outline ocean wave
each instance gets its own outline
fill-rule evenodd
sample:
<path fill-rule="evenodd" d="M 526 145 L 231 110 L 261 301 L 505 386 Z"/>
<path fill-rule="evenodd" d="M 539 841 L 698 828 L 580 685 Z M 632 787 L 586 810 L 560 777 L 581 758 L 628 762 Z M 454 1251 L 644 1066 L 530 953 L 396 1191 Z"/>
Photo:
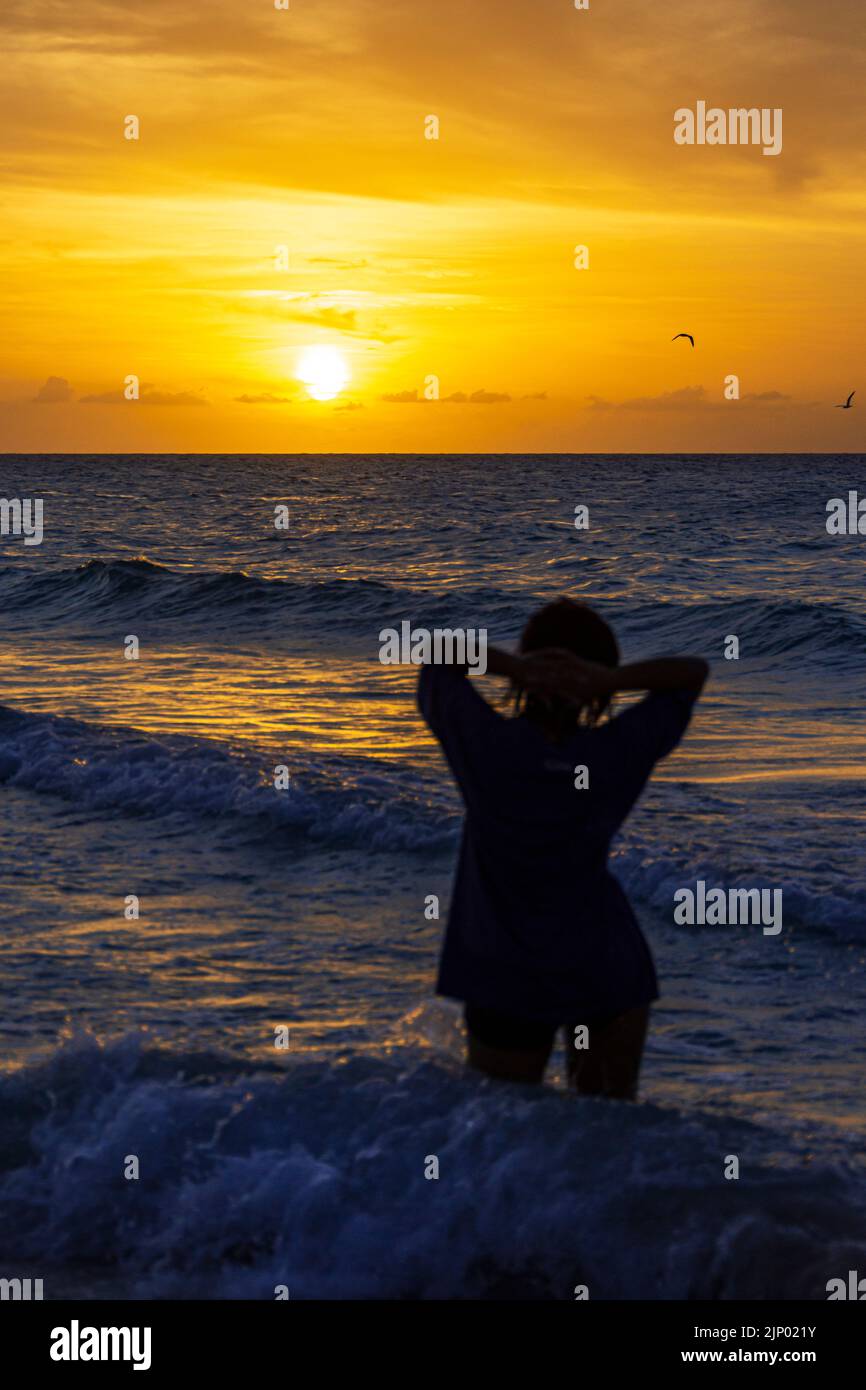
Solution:
<path fill-rule="evenodd" d="M 804 1149 L 777 1160 L 778 1136 L 751 1123 L 644 1104 L 634 1106 L 488 1082 L 412 1048 L 387 1057 L 359 1055 L 337 1062 L 318 1055 L 259 1070 L 225 1058 L 143 1050 L 131 1037 L 105 1046 L 80 1036 L 37 1065 L 0 1077 L 0 1219 L 4 1232 L 4 1271 L 45 1278 L 45 1297 L 79 1295 L 88 1282 L 109 1277 L 114 1298 L 273 1298 L 279 1285 L 294 1299 L 574 1298 L 577 1286 L 586 1285 L 590 1299 L 826 1299 L 826 1281 L 866 1264 L 864 1177 L 846 1163 L 820 1164 Z M 744 1160 L 739 1182 L 724 1180 L 725 1155 Z M 137 1157 L 139 1178 L 127 1180 L 131 1155 Z"/>
<path fill-rule="evenodd" d="M 183 735 L 152 736 L 131 728 L 90 723 L 47 714 L 35 714 L 0 706 L 0 783 L 67 800 L 96 813 L 118 811 L 132 815 L 206 817 L 238 817 L 265 830 L 297 835 L 315 842 L 388 850 L 428 850 L 454 844 L 458 829 L 457 808 L 413 767 L 334 757 L 317 761 L 306 758 L 299 773 L 281 755 L 268 765 L 265 758 L 248 751 L 237 751 L 211 740 Z M 277 791 L 273 780 L 276 765 L 289 765 L 289 788 Z"/>
<path fill-rule="evenodd" d="M 656 645 L 660 637 L 668 650 L 696 650 L 710 655 L 719 653 L 728 634 L 739 637 L 741 660 L 786 657 L 801 660 L 805 653 L 821 654 L 824 661 L 860 669 L 866 666 L 866 620 L 843 605 L 825 600 L 767 599 L 751 596 L 736 599 L 684 604 L 666 602 L 629 606 L 620 616 L 624 639 L 633 636 L 638 643 Z"/>
<path fill-rule="evenodd" d="M 491 587 L 437 593 L 365 578 L 302 580 L 294 578 L 266 578 L 241 571 L 176 571 L 141 557 L 131 560 L 93 560 L 72 569 L 28 570 L 15 566 L 0 567 L 0 600 L 7 625 L 28 627 L 38 623 L 95 634 L 88 625 L 112 617 L 189 637 L 263 637 L 288 630 L 317 638 L 322 632 L 355 630 L 367 645 L 383 626 L 398 625 L 405 618 L 432 626 L 461 622 L 472 626 L 479 615 L 506 625 L 518 624 L 524 609 L 514 596 Z"/>
<path fill-rule="evenodd" d="M 0 783 L 71 803 L 98 816 L 120 812 L 128 816 L 179 817 L 198 823 L 234 819 L 255 835 L 297 839 L 317 846 L 436 855 L 456 848 L 463 814 L 455 791 L 435 768 L 366 756 L 290 754 L 231 747 L 211 739 L 182 734 L 156 735 L 125 726 L 96 723 L 0 707 Z M 750 860 L 738 865 L 743 843 L 729 836 L 707 834 L 703 819 L 687 834 L 681 817 L 693 803 L 694 790 L 676 783 L 654 785 L 651 804 L 616 842 L 610 866 L 634 901 L 670 920 L 674 891 L 702 877 L 710 887 L 753 887 L 756 881 L 783 889 L 785 924 L 825 930 L 852 940 L 865 939 L 866 861 L 860 856 L 856 874 L 847 860 L 844 872 L 833 871 L 825 845 L 818 865 L 785 858 L 784 843 L 799 844 L 798 835 L 780 836 L 778 854 L 762 855 L 759 881 Z M 703 793 L 702 809 L 724 827 L 734 813 L 725 797 Z M 289 788 L 278 792 L 273 781 L 276 765 L 289 767 Z M 765 812 L 776 824 L 784 809 L 774 802 Z M 858 783 L 846 789 L 853 798 L 859 797 Z M 834 800 L 847 792 L 833 784 Z M 671 825 L 679 827 L 672 843 Z"/>
<path fill-rule="evenodd" d="M 74 568 L 33 570 L 11 565 L 0 567 L 0 606 L 7 626 L 29 628 L 37 624 L 100 636 L 107 617 L 139 624 L 183 638 L 252 638 L 260 640 L 278 633 L 316 641 L 324 632 L 338 633 L 351 644 L 354 636 L 367 645 L 380 629 L 408 619 L 417 625 L 486 627 L 500 636 L 517 635 L 531 610 L 555 594 L 531 588 L 520 590 L 489 585 L 445 588 L 399 586 L 376 578 L 311 579 L 260 577 L 241 571 L 174 570 L 141 557 L 130 560 L 93 560 Z M 800 658 L 808 651 L 832 663 L 861 668 L 866 662 L 866 620 L 843 604 L 825 599 L 764 598 L 758 595 L 691 603 L 613 601 L 600 606 L 619 633 L 626 649 L 662 646 L 715 654 L 728 633 L 739 636 L 742 658 Z"/>
<path fill-rule="evenodd" d="M 780 872 L 763 856 L 765 861 L 760 873 L 733 872 L 719 843 L 711 853 L 702 846 L 681 844 L 677 849 L 652 844 L 635 835 L 611 855 L 611 868 L 631 899 L 668 921 L 672 921 L 676 891 L 695 886 L 698 879 L 704 881 L 707 891 L 763 888 L 780 891 L 785 933 L 796 927 L 822 932 L 853 943 L 866 943 L 866 867 L 861 861 L 854 870 L 847 862 L 841 872 L 832 873 L 826 865 L 821 875 L 800 862 Z M 725 933 L 730 927 L 701 926 L 700 931 Z"/>

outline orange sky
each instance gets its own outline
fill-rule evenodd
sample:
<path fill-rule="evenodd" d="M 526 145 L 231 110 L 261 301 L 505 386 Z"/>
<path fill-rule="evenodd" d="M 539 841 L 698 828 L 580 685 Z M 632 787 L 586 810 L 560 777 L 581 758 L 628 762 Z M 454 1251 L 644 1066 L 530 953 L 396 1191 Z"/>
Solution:
<path fill-rule="evenodd" d="M 586 12 L 566 0 L 299 0 L 282 12 L 269 0 L 146 0 L 4 0 L 0 32 L 7 57 L 0 106 L 4 166 L 0 360 L 0 449 L 7 451 L 421 451 L 862 451 L 866 445 L 864 238 L 866 191 L 863 0 L 592 0 Z M 783 108 L 784 151 L 773 159 L 755 147 L 677 146 L 673 111 L 701 100 L 712 106 Z M 332 400 L 314 400 L 296 374 L 303 350 L 319 343 L 338 350 L 351 379 Z M 140 378 L 140 400 L 123 401 L 124 378 Z M 440 399 L 418 401 L 428 377 L 438 377 Z M 741 399 L 723 399 L 727 375 L 739 376 Z M 139 117 L 140 140 L 124 139 L 124 117 Z M 574 269 L 575 245 L 589 246 L 589 270 Z M 440 139 L 424 139 L 425 117 L 439 117 Z M 832 408 L 859 386 L 853 411 Z M 670 337 L 683 329 L 696 335 L 696 348 Z M 277 247 L 288 247 L 289 269 L 276 268 Z"/>

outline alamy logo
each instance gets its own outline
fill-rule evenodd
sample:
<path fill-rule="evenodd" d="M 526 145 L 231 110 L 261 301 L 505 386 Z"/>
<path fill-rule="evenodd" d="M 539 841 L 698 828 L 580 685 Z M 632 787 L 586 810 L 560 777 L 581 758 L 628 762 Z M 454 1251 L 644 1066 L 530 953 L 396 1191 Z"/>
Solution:
<path fill-rule="evenodd" d="M 151 1365 L 151 1329 L 135 1327 L 81 1327 L 77 1319 L 73 1319 L 69 1328 L 61 1326 L 52 1329 L 51 1335 L 50 1358 L 56 1361 L 132 1361 L 134 1370 L 148 1370 Z"/>
<path fill-rule="evenodd" d="M 857 1301 L 866 1301 L 866 1278 L 859 1278 L 856 1270 L 849 1270 L 847 1284 L 843 1278 L 834 1278 L 829 1280 L 826 1285 L 828 1301 L 850 1300 Z"/>
<path fill-rule="evenodd" d="M 43 542 L 43 499 L 12 499 L 0 498 L 0 535 L 24 536 L 24 545 L 37 545 Z"/>
<path fill-rule="evenodd" d="M 764 156 L 776 156 L 782 152 L 782 108 L 732 108 L 727 110 L 720 108 L 708 108 L 705 101 L 699 100 L 694 111 L 689 108 L 679 108 L 674 114 L 674 141 L 681 145 L 729 145 L 762 144 Z"/>
<path fill-rule="evenodd" d="M 763 925 L 763 935 L 777 935 L 782 929 L 782 889 L 729 889 L 713 888 L 707 891 L 705 880 L 697 880 L 696 891 L 689 888 L 675 890 L 674 922 L 679 925 L 705 924 L 710 925 Z"/>
<path fill-rule="evenodd" d="M 403 620 L 399 634 L 394 628 L 381 630 L 379 636 L 380 647 L 379 658 L 382 664 L 403 664 L 466 665 L 483 675 L 487 668 L 487 629 L 413 629 L 409 621 Z"/>
<path fill-rule="evenodd" d="M 26 1301 L 43 1299 L 43 1279 L 0 1278 L 0 1300 Z"/>
<path fill-rule="evenodd" d="M 827 516 L 826 525 L 827 532 L 832 535 L 846 534 L 851 535 L 866 535 L 866 497 L 860 499 L 856 490 L 849 490 L 847 500 L 840 498 L 831 498 L 826 505 Z"/>

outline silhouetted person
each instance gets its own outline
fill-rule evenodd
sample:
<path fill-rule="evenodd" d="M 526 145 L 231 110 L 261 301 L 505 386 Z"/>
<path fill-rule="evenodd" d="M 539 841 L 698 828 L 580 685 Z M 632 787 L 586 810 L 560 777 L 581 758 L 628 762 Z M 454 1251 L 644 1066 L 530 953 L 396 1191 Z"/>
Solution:
<path fill-rule="evenodd" d="M 569 1082 L 581 1092 L 634 1099 L 651 1003 L 659 996 L 652 958 L 627 897 L 606 864 L 610 843 L 646 784 L 657 762 L 676 748 L 709 671 L 701 658 L 664 658 L 620 667 L 617 642 L 609 626 L 586 605 L 563 598 L 540 609 L 527 623 L 517 656 L 488 649 L 488 671 L 512 682 L 515 718 L 494 710 L 468 678 L 467 667 L 428 664 L 420 673 L 418 706 L 442 746 L 461 791 L 467 812 L 436 991 L 464 1001 L 469 1064 L 494 1077 L 541 1082 L 559 1026 L 565 1026 Z M 606 719 L 614 691 L 649 691 L 645 699 Z M 588 1027 L 589 1048 L 574 1048 L 575 1029 Z"/>

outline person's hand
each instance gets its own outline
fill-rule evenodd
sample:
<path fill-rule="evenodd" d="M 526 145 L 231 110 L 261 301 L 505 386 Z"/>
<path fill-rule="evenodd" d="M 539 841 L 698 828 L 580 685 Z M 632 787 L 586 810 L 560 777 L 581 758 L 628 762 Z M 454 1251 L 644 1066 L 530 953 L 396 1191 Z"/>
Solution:
<path fill-rule="evenodd" d="M 564 699 L 577 705 L 583 706 L 604 695 L 610 694 L 614 687 L 614 671 L 606 666 L 581 659 L 566 649 L 549 648 L 528 653 L 520 657 L 519 684 L 524 688 L 543 697 Z"/>

